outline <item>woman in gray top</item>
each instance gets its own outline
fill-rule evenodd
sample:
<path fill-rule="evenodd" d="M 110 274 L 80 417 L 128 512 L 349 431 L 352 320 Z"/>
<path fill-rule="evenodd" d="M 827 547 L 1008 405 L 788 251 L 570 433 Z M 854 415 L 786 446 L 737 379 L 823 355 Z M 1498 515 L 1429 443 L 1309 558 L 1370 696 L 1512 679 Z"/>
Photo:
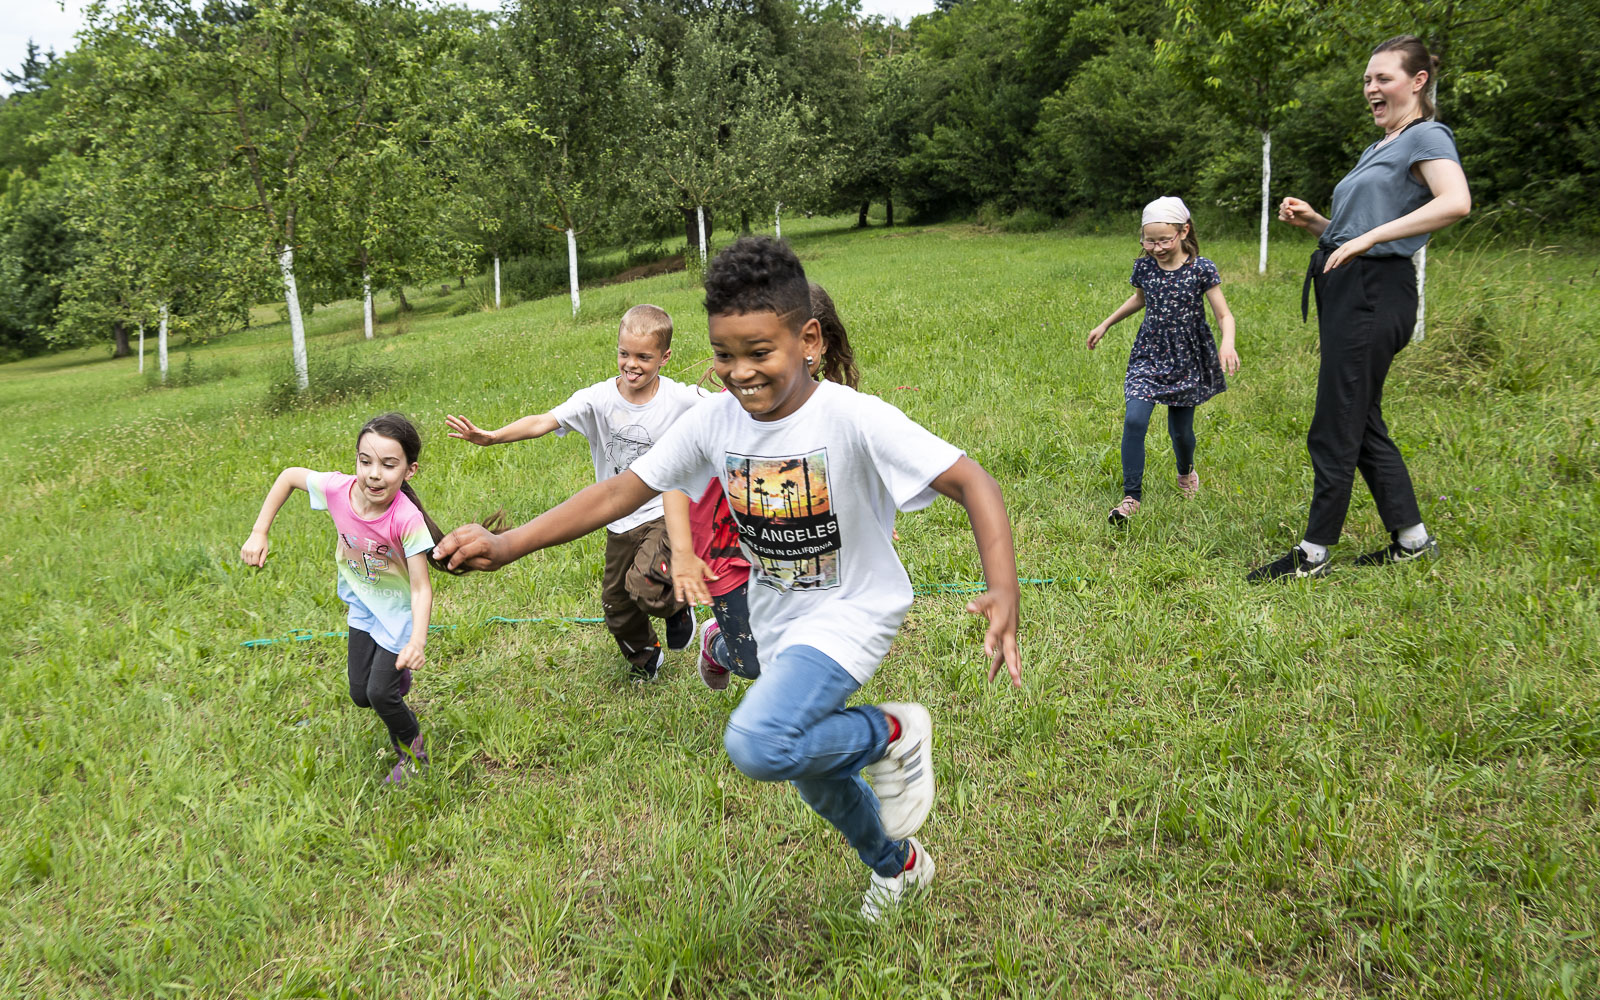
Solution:
<path fill-rule="evenodd" d="M 1410 340 L 1417 312 L 1416 276 L 1411 257 L 1433 233 L 1468 215 L 1472 201 L 1450 128 L 1432 120 L 1434 108 L 1427 91 L 1438 63 L 1415 36 L 1397 36 L 1374 48 L 1364 76 L 1364 94 L 1383 137 L 1365 150 L 1356 165 L 1334 189 L 1331 217 L 1323 217 L 1303 200 L 1287 196 L 1280 205 L 1279 218 L 1320 238 L 1307 273 L 1307 284 L 1314 286 L 1319 316 L 1320 362 L 1315 410 L 1307 440 L 1314 471 L 1314 489 L 1305 538 L 1282 557 L 1249 573 L 1250 581 L 1323 575 L 1329 564 L 1328 547 L 1339 540 L 1356 471 L 1365 479 L 1391 538 L 1389 546 L 1356 559 L 1357 565 L 1381 565 L 1435 555 L 1438 547 L 1424 527 L 1405 462 L 1388 433 L 1381 411 L 1383 385 L 1393 358 Z"/>

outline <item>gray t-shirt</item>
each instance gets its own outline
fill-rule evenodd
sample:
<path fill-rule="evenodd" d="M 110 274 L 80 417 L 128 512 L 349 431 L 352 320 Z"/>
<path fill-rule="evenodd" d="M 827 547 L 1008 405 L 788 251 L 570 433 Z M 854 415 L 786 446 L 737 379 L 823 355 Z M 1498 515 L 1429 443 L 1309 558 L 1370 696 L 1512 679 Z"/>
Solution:
<path fill-rule="evenodd" d="M 1411 167 L 1422 161 L 1445 158 L 1460 164 L 1451 129 L 1439 122 L 1425 121 L 1410 127 L 1385 145 L 1372 144 L 1363 152 L 1356 166 L 1334 188 L 1329 225 L 1322 235 L 1322 241 L 1338 245 L 1410 213 L 1426 204 L 1433 196 L 1429 188 L 1410 173 Z M 1378 244 L 1365 254 L 1372 257 L 1411 256 L 1428 242 L 1429 233 Z"/>

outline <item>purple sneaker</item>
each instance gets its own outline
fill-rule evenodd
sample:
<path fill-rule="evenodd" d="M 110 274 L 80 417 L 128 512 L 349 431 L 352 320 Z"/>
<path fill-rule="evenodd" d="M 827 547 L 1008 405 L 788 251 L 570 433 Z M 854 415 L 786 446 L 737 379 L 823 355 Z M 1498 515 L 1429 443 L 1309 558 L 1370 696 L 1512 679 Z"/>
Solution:
<path fill-rule="evenodd" d="M 411 669 L 407 668 L 399 671 L 401 675 L 400 684 L 399 696 L 403 698 L 409 693 L 412 687 L 413 678 Z"/>
<path fill-rule="evenodd" d="M 429 760 L 425 747 L 425 739 L 420 733 L 408 746 L 398 745 L 399 760 L 385 779 L 384 784 L 403 785 L 413 776 L 426 770 Z"/>

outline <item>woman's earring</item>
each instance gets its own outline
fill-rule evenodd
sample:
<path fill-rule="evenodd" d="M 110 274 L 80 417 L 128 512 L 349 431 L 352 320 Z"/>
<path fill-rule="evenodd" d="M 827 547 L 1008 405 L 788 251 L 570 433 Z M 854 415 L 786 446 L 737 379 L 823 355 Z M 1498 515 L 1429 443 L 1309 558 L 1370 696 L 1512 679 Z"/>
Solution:
<path fill-rule="evenodd" d="M 807 356 L 805 359 L 808 365 L 814 362 L 814 356 Z"/>

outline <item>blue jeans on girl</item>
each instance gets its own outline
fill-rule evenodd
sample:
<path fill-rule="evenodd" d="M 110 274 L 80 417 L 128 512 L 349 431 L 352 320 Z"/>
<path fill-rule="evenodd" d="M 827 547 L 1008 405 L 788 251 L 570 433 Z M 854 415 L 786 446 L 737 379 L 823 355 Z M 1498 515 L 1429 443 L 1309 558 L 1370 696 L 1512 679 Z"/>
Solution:
<path fill-rule="evenodd" d="M 813 647 L 794 646 L 767 660 L 759 678 L 748 689 L 725 729 L 724 744 L 733 762 L 745 775 L 760 781 L 790 780 L 810 807 L 842 833 L 864 863 L 880 876 L 893 877 L 902 871 L 910 856 L 906 841 L 890 841 L 880 820 L 878 799 L 858 772 L 884 756 L 890 739 L 887 719 L 879 709 L 870 706 L 844 707 L 847 700 L 860 685 L 832 659 Z"/>
<path fill-rule="evenodd" d="M 1142 500 L 1142 481 L 1145 464 L 1145 438 L 1156 403 L 1144 399 L 1127 398 L 1121 448 L 1121 456 L 1123 471 L 1123 494 Z M 1192 471 L 1196 442 L 1193 426 L 1195 407 L 1168 406 L 1168 429 L 1174 448 L 1178 474 L 1185 475 Z"/>

